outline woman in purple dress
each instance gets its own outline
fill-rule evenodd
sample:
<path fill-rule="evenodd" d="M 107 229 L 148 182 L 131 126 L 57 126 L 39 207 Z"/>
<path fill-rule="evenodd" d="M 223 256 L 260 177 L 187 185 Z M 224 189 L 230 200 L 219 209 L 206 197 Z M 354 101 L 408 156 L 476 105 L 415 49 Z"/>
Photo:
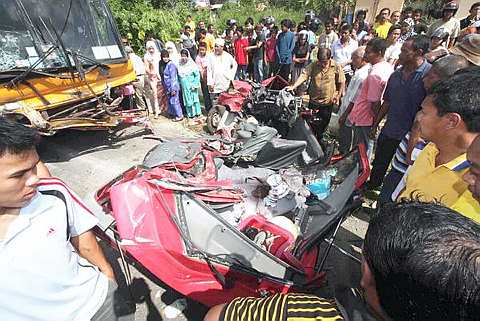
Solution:
<path fill-rule="evenodd" d="M 179 121 L 183 120 L 183 115 L 182 108 L 180 102 L 180 85 L 178 79 L 178 73 L 177 66 L 170 60 L 169 53 L 166 49 L 161 52 L 161 58 L 164 66 L 163 69 L 163 83 L 168 99 L 168 113 L 173 117 L 175 117 L 174 121 Z"/>

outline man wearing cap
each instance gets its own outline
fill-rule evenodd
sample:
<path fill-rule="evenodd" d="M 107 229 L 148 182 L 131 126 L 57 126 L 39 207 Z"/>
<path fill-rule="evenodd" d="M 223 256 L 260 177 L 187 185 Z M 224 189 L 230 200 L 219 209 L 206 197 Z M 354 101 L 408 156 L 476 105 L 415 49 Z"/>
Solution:
<path fill-rule="evenodd" d="M 471 34 L 464 37 L 463 40 L 450 50 L 451 54 L 462 56 L 468 60 L 472 65 L 480 66 L 480 34 Z"/>
<path fill-rule="evenodd" d="M 460 21 L 454 17 L 459 8 L 458 3 L 454 1 L 450 1 L 443 6 L 442 13 L 442 18 L 437 20 L 432 24 L 428 30 L 427 35 L 430 39 L 433 34 L 437 29 L 441 28 L 445 30 L 451 36 L 447 42 L 447 47 L 449 48 L 453 46 L 455 42 L 455 39 L 459 36 L 460 30 Z"/>
<path fill-rule="evenodd" d="M 224 51 L 224 47 L 225 43 L 223 39 L 217 38 L 215 42 L 215 52 L 207 57 L 207 84 L 210 94 L 216 96 L 221 93 L 227 91 L 236 74 L 237 68 L 237 63 L 233 57 L 228 53 Z"/>

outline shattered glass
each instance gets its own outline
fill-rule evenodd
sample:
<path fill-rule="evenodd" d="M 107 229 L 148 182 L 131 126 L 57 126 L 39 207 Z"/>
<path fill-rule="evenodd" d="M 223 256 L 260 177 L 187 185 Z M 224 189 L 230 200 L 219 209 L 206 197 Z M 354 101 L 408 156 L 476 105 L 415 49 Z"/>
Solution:
<path fill-rule="evenodd" d="M 58 34 L 66 48 L 70 52 L 74 52 L 81 56 L 80 60 L 85 63 L 85 59 L 105 61 L 115 59 L 126 58 L 115 31 L 111 16 L 103 0 L 75 0 L 69 1 L 47 0 L 1 0 L 0 5 L 0 72 L 16 68 L 28 68 L 36 62 L 53 46 L 61 47 L 56 34 Z M 45 61 L 37 66 L 36 69 L 67 67 L 68 63 L 63 52 L 57 48 L 50 53 Z"/>

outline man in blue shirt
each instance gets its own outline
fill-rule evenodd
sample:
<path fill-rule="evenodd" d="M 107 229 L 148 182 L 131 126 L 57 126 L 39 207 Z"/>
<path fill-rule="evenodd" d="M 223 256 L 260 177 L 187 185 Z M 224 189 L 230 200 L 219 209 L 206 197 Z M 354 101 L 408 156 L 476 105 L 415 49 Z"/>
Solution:
<path fill-rule="evenodd" d="M 291 21 L 287 19 L 283 19 L 281 23 L 282 33 L 279 34 L 277 41 L 276 47 L 277 57 L 279 65 L 279 70 L 278 74 L 283 78 L 289 82 L 290 72 L 293 56 L 293 52 L 295 45 L 295 38 L 294 34 L 290 30 L 291 25 Z"/>
<path fill-rule="evenodd" d="M 404 42 L 399 59 L 401 66 L 390 77 L 386 87 L 383 99 L 384 101 L 376 115 L 370 136 L 374 138 L 376 135 L 378 127 L 383 118 L 387 115 L 387 120 L 377 140 L 377 146 L 370 179 L 366 187 L 371 190 L 379 187 L 382 183 L 389 165 L 402 139 L 411 128 L 416 115 L 426 94 L 423 82 L 424 75 L 429 71 L 431 66 L 423 57 L 428 50 L 429 46 L 429 38 L 420 35 L 411 37 Z"/>

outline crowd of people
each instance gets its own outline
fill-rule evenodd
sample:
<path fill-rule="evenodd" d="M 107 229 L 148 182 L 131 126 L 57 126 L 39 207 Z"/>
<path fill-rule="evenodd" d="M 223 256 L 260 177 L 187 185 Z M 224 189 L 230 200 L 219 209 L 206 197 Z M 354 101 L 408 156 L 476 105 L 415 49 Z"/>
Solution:
<path fill-rule="evenodd" d="M 216 95 L 228 90 L 232 80 L 252 77 L 257 83 L 275 73 L 292 83 L 288 89 L 309 94 L 309 108 L 315 112 L 314 132 L 320 139 L 327 127 L 333 110 L 339 105 L 340 151 L 345 154 L 356 144 L 366 144 L 373 162 L 371 175 L 365 190 L 380 190 L 378 211 L 371 217 L 363 248 L 361 294 L 350 292 L 369 307 L 369 311 L 352 313 L 338 300 L 300 293 L 278 294 L 263 298 L 238 298 L 231 302 L 212 308 L 205 317 L 205 321 L 282 320 L 354 320 L 433 321 L 467 321 L 480 319 L 480 92 L 478 88 L 480 76 L 480 37 L 478 30 L 480 3 L 473 3 L 469 17 L 459 20 L 454 16 L 459 5 L 449 1 L 442 9 L 442 15 L 429 26 L 424 24 L 421 11 L 407 8 L 401 12 L 382 9 L 372 27 L 365 20 L 366 12 L 358 12 L 352 26 L 332 19 L 324 23 L 324 31 L 317 35 L 320 22 L 311 12 L 298 26 L 286 18 L 276 27 L 274 18 L 268 17 L 256 25 L 251 18 L 241 27 L 233 20 L 228 21 L 228 28 L 220 35 L 210 26 L 187 19 L 179 52 L 175 43 L 151 39 L 146 44 L 147 51 L 143 59 L 127 48 L 138 76 L 136 84 L 138 102 L 156 116 L 166 110 L 177 122 L 186 115 L 191 118 L 201 117 L 200 92 L 208 109 Z M 60 180 L 52 178 L 36 152 L 39 136 L 35 130 L 0 117 L 0 314 L 4 320 L 15 321 L 39 320 L 81 320 L 104 321 L 117 320 L 114 309 L 115 275 L 97 242 L 93 229 L 98 221 L 76 195 Z"/>
<path fill-rule="evenodd" d="M 424 53 L 425 59 L 430 63 L 445 55 L 467 34 L 476 33 L 479 26 L 479 2 L 471 6 L 470 15 L 460 20 L 455 17 L 459 5 L 453 1 L 444 4 L 441 16 L 429 25 L 421 9 L 406 8 L 401 12 L 383 8 L 371 26 L 366 20 L 367 11 L 361 10 L 357 12 L 352 23 L 342 22 L 336 17 L 322 22 L 311 10 L 307 12 L 303 21 L 297 23 L 286 18 L 278 23 L 273 16 L 264 17 L 257 23 L 250 17 L 242 24 L 234 19 L 227 20 L 225 29 L 218 32 L 212 24 L 207 26 L 204 21 L 196 22 L 188 15 L 178 44 L 169 41 L 165 43 L 152 37 L 146 44 L 147 52 L 142 60 L 131 48 L 127 47 L 139 79 L 136 84 L 136 103 L 141 108 L 148 109 L 155 118 L 165 111 L 176 121 L 182 120 L 185 112 L 189 118 L 201 118 L 200 97 L 203 96 L 203 103 L 207 112 L 218 94 L 229 89 L 233 79 L 254 81 L 258 83 L 274 75 L 279 75 L 291 83 L 299 95 L 307 93 L 318 98 L 320 90 L 326 96 L 321 99 L 312 100 L 316 107 L 323 106 L 329 107 L 341 104 L 348 106 L 346 99 L 341 99 L 355 71 L 352 57 L 357 48 L 366 46 L 373 38 L 385 39 L 386 48 L 382 58 L 394 68 L 400 66 L 399 58 L 402 46 L 405 41 L 415 35 L 426 35 L 428 44 Z M 313 75 L 307 66 L 316 61 L 319 53 L 343 70 L 344 82 L 338 76 L 335 93 L 325 94 L 334 91 L 318 79 L 324 88 L 311 85 L 316 73 L 328 67 L 315 70 Z M 329 123 L 328 112 L 323 112 L 323 122 Z M 383 71 L 382 66 L 377 66 L 386 76 L 392 68 Z M 318 35 L 322 25 L 324 30 Z M 328 49 L 327 53 L 320 49 Z M 325 126 L 319 125 L 320 130 Z"/>

